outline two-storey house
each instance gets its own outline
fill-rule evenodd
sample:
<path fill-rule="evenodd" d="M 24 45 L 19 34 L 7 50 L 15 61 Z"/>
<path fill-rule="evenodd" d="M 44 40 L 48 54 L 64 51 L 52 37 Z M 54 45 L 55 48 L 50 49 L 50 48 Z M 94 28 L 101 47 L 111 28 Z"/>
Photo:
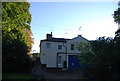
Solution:
<path fill-rule="evenodd" d="M 46 64 L 47 66 L 47 68 L 63 68 L 66 62 L 66 67 L 69 68 L 78 68 L 80 67 L 78 58 L 78 54 L 80 54 L 80 52 L 77 48 L 77 45 L 81 42 L 86 42 L 86 43 L 89 41 L 80 35 L 77 35 L 79 36 L 72 39 L 58 38 L 56 38 L 52 37 L 52 31 L 51 34 L 47 34 L 46 37 L 46 39 L 42 40 L 41 39 L 40 46 L 40 57 L 42 64 Z"/>

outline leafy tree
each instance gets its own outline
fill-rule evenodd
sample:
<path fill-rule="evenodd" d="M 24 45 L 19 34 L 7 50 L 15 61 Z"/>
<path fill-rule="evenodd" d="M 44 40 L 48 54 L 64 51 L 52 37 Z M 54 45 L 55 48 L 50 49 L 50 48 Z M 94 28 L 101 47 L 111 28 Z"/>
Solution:
<path fill-rule="evenodd" d="M 119 24 L 120 24 L 120 8 L 119 8 L 115 11 L 114 12 L 113 17 L 115 22 Z"/>
<path fill-rule="evenodd" d="M 31 15 L 29 11 L 30 4 L 27 2 L 3 2 L 2 5 L 2 48 L 3 66 L 4 67 L 3 70 L 4 71 L 9 68 L 6 67 L 13 68 L 12 66 L 17 67 L 21 66 L 21 64 L 23 64 L 27 63 L 27 59 L 29 58 L 30 53 L 33 42 L 32 34 L 30 25 L 31 19 Z"/>
<path fill-rule="evenodd" d="M 120 28 L 118 28 L 118 29 L 115 33 L 115 38 L 114 39 L 115 45 L 116 49 L 115 47 L 115 52 L 118 56 L 118 60 L 116 60 L 116 68 L 118 72 L 119 75 L 120 73 L 120 68 L 119 70 L 120 66 L 120 63 L 119 65 L 120 59 L 120 53 L 119 55 L 120 51 Z M 119 8 L 115 11 L 114 12 L 113 17 L 115 22 L 118 23 L 119 27 L 120 27 L 120 8 Z M 118 3 L 119 5 L 120 7 L 120 2 Z"/>
<path fill-rule="evenodd" d="M 113 76 L 115 75 L 120 76 L 120 63 L 119 65 L 120 61 L 120 29 L 119 29 L 115 32 L 115 36 L 114 39 L 109 38 L 105 39 L 105 37 L 100 37 L 98 40 L 92 41 L 91 42 L 87 44 L 81 43 L 79 44 L 78 48 L 81 52 L 79 56 L 81 57 L 79 57 L 80 59 L 80 63 L 88 64 L 87 65 L 85 74 L 89 74 L 86 76 L 93 76 L 94 78 L 96 77 L 100 77 L 98 78 L 105 76 L 103 75 L 107 75 L 111 74 Z M 120 8 L 119 8 L 115 11 L 114 12 L 113 17 L 115 22 L 120 25 Z"/>
<path fill-rule="evenodd" d="M 85 70 L 86 72 L 84 73 L 88 75 L 87 76 L 93 77 L 95 78 L 99 78 L 108 77 L 115 73 L 115 69 L 113 68 L 115 68 L 114 63 L 115 65 L 118 60 L 119 60 L 120 56 L 119 58 L 119 53 L 120 52 L 116 51 L 116 44 L 115 44 L 113 39 L 110 38 L 100 37 L 98 40 L 92 41 L 87 44 L 85 43 L 80 43 L 78 47 L 78 48 L 80 51 L 81 52 L 79 56 L 80 62 L 81 63 L 83 64 L 87 64 L 87 67 L 84 68 L 86 68 Z"/>
<path fill-rule="evenodd" d="M 39 53 L 32 53 L 33 60 L 34 59 L 39 58 Z"/>
<path fill-rule="evenodd" d="M 91 62 L 94 58 L 94 53 L 91 49 L 91 43 L 80 42 L 80 43 L 77 48 L 79 49 L 81 53 L 79 55 L 80 58 L 79 59 L 81 64 L 91 64 Z"/>
<path fill-rule="evenodd" d="M 114 12 L 113 17 L 115 22 L 120 26 L 120 8 L 119 8 L 115 11 Z M 116 34 L 115 39 L 117 39 L 118 41 L 118 38 L 120 42 L 120 28 L 114 33 Z M 118 3 L 119 5 L 120 7 L 120 2 Z"/>

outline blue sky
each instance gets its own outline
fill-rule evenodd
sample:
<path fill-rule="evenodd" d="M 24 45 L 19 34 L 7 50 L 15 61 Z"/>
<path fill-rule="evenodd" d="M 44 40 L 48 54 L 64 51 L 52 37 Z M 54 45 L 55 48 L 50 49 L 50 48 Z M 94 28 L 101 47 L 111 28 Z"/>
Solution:
<path fill-rule="evenodd" d="M 117 29 L 118 28 L 116 23 L 115 23 L 112 15 L 114 12 L 118 7 L 117 2 L 30 2 L 31 7 L 30 8 L 30 12 L 32 16 L 31 26 L 33 34 L 34 40 L 33 50 L 36 50 L 36 52 L 39 52 L 39 48 L 40 40 L 46 38 L 46 34 L 52 32 L 54 37 L 63 38 L 73 38 L 78 36 L 78 34 L 80 34 L 84 37 L 89 40 L 94 40 L 99 37 L 102 36 L 110 37 L 114 37 L 115 34 L 114 34 Z M 79 30 L 79 29 L 81 25 L 81 30 Z"/>

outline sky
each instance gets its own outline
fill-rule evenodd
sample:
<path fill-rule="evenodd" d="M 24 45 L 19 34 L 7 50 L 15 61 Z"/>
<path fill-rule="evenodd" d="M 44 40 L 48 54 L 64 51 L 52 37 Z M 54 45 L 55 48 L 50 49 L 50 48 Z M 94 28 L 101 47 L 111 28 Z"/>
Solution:
<path fill-rule="evenodd" d="M 89 40 L 95 40 L 99 37 L 103 37 L 104 36 L 109 37 L 113 37 L 115 36 L 115 32 L 118 28 L 117 24 L 114 22 L 113 15 L 112 15 L 116 9 L 117 11 L 118 6 L 118 2 L 30 2 L 30 12 L 32 16 L 31 27 L 33 34 L 34 40 L 34 44 L 32 50 L 35 52 L 40 52 L 39 48 L 40 42 L 40 40 L 45 39 L 46 39 L 46 34 L 51 32 L 53 33 L 53 37 L 60 38 L 66 38 L 71 39 L 78 36 L 78 34 L 82 35 L 85 38 Z"/>

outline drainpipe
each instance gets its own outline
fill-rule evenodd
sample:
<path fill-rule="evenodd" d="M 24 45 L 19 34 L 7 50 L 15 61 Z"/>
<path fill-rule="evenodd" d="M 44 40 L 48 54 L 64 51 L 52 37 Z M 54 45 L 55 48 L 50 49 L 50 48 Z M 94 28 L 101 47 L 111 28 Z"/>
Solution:
<path fill-rule="evenodd" d="M 64 66 L 63 69 L 67 69 L 67 40 L 66 42 L 66 46 L 64 45 L 63 45 L 65 48 L 65 59 L 63 63 Z"/>
<path fill-rule="evenodd" d="M 66 61 L 65 63 L 65 67 L 67 70 L 67 42 L 66 44 L 66 53 L 65 57 Z"/>

